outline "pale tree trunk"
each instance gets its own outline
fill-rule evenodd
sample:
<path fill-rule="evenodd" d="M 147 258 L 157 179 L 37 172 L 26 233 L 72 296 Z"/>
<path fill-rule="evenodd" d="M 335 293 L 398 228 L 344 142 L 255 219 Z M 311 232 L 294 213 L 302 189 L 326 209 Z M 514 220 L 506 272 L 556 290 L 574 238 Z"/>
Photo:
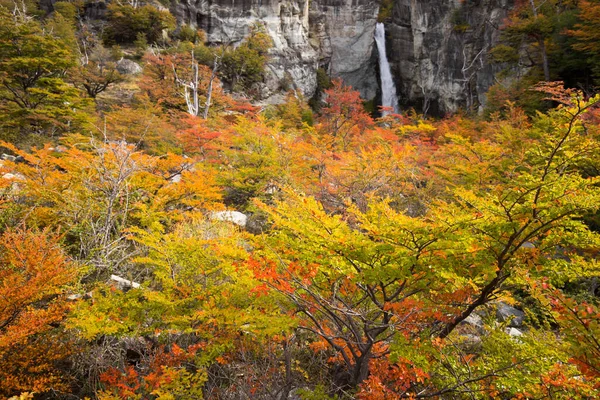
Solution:
<path fill-rule="evenodd" d="M 199 95 L 200 89 L 199 66 L 198 62 L 194 59 L 194 54 L 192 51 L 192 74 L 191 81 L 181 79 L 178 75 L 174 65 L 172 66 L 176 82 L 184 88 L 184 95 L 189 114 L 193 116 L 200 116 L 200 107 Z M 211 76 L 207 88 L 206 99 L 202 115 L 203 119 L 207 119 L 209 110 L 211 105 L 213 88 L 214 81 L 216 77 L 219 65 L 219 57 L 215 57 Z"/>
<path fill-rule="evenodd" d="M 203 119 L 208 119 L 208 114 L 211 103 L 213 87 L 213 83 L 216 76 L 219 64 L 219 57 L 216 56 L 214 62 L 212 71 L 210 79 L 208 86 L 207 91 L 205 106 L 203 115 Z"/>

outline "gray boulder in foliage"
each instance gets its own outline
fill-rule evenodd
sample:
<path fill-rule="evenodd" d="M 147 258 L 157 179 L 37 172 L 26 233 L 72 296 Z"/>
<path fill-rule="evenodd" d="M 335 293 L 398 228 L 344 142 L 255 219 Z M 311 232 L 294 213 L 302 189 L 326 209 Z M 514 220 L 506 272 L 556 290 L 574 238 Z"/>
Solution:
<path fill-rule="evenodd" d="M 126 75 L 134 75 L 138 74 L 142 72 L 142 67 L 137 63 L 131 60 L 122 58 L 122 59 L 117 62 L 116 68 L 119 73 Z"/>
<path fill-rule="evenodd" d="M 510 319 L 509 327 L 519 327 L 523 324 L 525 317 L 525 313 L 505 303 L 501 302 L 497 304 L 496 315 L 499 321 L 504 322 Z"/>
<path fill-rule="evenodd" d="M 469 316 L 462 321 L 462 324 L 464 324 L 472 326 L 476 328 L 483 328 L 484 326 L 483 320 L 481 316 L 477 314 L 473 313 L 472 312 Z"/>
<path fill-rule="evenodd" d="M 210 218 L 214 220 L 225 221 L 231 222 L 241 227 L 245 227 L 249 218 L 244 214 L 240 212 L 236 211 L 218 211 L 220 212 L 215 212 L 210 215 Z"/>

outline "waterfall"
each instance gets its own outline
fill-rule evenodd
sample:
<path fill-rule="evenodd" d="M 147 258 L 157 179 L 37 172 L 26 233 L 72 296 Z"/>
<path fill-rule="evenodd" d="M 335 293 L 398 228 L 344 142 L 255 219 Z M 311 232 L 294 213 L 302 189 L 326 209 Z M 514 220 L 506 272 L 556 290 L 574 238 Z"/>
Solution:
<path fill-rule="evenodd" d="M 386 53 L 385 34 L 385 28 L 383 23 L 376 23 L 375 40 L 377 45 L 379 56 L 379 60 L 382 94 L 382 106 L 392 108 L 396 114 L 398 111 L 398 101 L 395 84 L 394 83 Z M 384 115 L 389 114 L 389 111 L 382 114 Z"/>

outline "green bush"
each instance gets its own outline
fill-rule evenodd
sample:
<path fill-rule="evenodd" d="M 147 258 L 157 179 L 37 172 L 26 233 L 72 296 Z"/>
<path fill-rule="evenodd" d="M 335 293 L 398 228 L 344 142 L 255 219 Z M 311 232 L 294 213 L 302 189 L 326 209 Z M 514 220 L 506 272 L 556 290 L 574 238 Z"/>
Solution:
<path fill-rule="evenodd" d="M 60 1 L 55 3 L 54 3 L 53 7 L 55 12 L 62 15 L 65 19 L 71 22 L 76 22 L 77 17 L 79 13 L 79 8 L 76 4 L 65 1 Z"/>
<path fill-rule="evenodd" d="M 103 36 L 104 43 L 108 45 L 128 43 L 134 43 L 138 38 L 138 34 L 143 34 L 149 44 L 156 43 L 162 36 L 164 30 L 168 31 L 174 29 L 176 25 L 174 17 L 167 11 L 161 11 L 153 7 L 148 5 L 137 8 L 127 5 L 122 6 L 115 4 L 111 4 L 108 8 L 107 19 L 109 24 L 105 29 Z"/>
<path fill-rule="evenodd" d="M 181 26 L 178 33 L 177 34 L 177 38 L 181 41 L 187 41 L 193 43 L 198 43 L 200 38 L 200 36 L 197 30 L 188 25 L 184 25 L 182 26 Z"/>
<path fill-rule="evenodd" d="M 385 22 L 386 20 L 390 20 L 392 17 L 394 2 L 393 0 L 381 0 L 380 5 L 379 11 L 377 19 L 378 22 Z"/>
<path fill-rule="evenodd" d="M 243 91 L 248 89 L 256 83 L 262 81 L 267 57 L 268 50 L 272 47 L 272 40 L 261 25 L 257 25 L 253 27 L 249 36 L 241 45 L 236 48 L 229 49 L 224 52 L 221 62 L 221 78 L 230 84 L 234 91 L 238 90 Z"/>

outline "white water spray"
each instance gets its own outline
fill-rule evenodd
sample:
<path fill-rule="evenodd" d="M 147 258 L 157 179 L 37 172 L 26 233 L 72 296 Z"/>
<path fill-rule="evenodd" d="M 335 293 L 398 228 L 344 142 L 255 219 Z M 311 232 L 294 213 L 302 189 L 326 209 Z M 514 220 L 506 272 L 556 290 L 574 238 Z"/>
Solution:
<path fill-rule="evenodd" d="M 385 35 L 385 28 L 383 23 L 376 23 L 375 40 L 377 45 L 379 56 L 379 60 L 382 94 L 382 106 L 392 108 L 394 113 L 398 113 L 398 100 L 396 90 L 386 52 Z M 389 111 L 384 111 L 382 115 L 386 115 L 390 113 Z"/>

